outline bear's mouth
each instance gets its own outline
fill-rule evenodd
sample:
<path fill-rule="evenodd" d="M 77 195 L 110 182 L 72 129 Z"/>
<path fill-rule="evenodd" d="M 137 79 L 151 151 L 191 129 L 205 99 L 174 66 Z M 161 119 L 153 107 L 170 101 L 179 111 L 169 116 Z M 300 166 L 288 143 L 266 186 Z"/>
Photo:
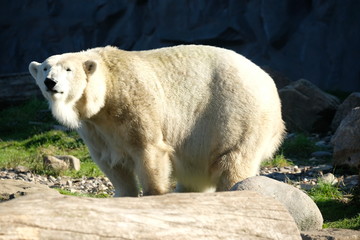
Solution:
<path fill-rule="evenodd" d="M 63 94 L 63 92 L 62 91 L 58 91 L 54 89 L 47 89 L 46 91 L 51 93 L 54 94 L 58 93 Z"/>

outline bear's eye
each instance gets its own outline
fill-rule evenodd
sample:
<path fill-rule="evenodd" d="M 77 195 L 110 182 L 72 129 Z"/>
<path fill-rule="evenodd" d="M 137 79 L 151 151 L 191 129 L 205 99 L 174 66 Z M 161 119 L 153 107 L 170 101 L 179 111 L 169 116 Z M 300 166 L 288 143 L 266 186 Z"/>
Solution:
<path fill-rule="evenodd" d="M 43 71 L 47 71 L 47 67 L 44 67 Z"/>
<path fill-rule="evenodd" d="M 68 71 L 68 72 L 72 70 L 69 68 L 67 68 L 66 71 Z"/>

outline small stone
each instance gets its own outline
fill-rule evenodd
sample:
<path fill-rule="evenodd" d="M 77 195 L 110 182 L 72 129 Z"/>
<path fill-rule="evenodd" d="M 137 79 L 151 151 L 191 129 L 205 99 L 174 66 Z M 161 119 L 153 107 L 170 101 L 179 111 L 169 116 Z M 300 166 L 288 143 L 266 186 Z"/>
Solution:
<path fill-rule="evenodd" d="M 321 140 L 317 142 L 314 144 L 318 147 L 327 148 L 330 146 L 327 144 L 326 143 L 324 140 Z"/>
<path fill-rule="evenodd" d="M 320 160 L 314 157 L 312 157 L 308 160 L 311 162 L 318 162 Z"/>
<path fill-rule="evenodd" d="M 290 173 L 291 171 L 291 169 L 287 167 L 282 167 L 281 169 L 280 167 L 280 172 L 283 173 Z"/>
<path fill-rule="evenodd" d="M 21 173 L 17 175 L 19 176 L 18 177 L 20 180 L 29 181 L 29 179 L 27 175 L 28 174 Z"/>
<path fill-rule="evenodd" d="M 44 156 L 43 161 L 45 166 L 57 171 L 69 170 L 69 164 L 67 162 L 60 159 L 54 156 Z"/>
<path fill-rule="evenodd" d="M 18 165 L 20 166 L 15 167 L 15 169 L 14 170 L 19 173 L 25 173 L 29 171 L 29 168 L 24 166 Z"/>
<path fill-rule="evenodd" d="M 293 168 L 293 171 L 296 173 L 302 172 L 301 171 L 299 167 L 295 165 Z"/>
<path fill-rule="evenodd" d="M 311 171 L 324 172 L 328 172 L 332 170 L 333 168 L 333 166 L 331 165 L 326 164 L 322 164 L 312 168 Z"/>
<path fill-rule="evenodd" d="M 311 157 L 320 158 L 327 158 L 332 157 L 332 153 L 327 151 L 315 151 L 317 152 L 313 152 L 311 155 Z"/>
<path fill-rule="evenodd" d="M 108 187 L 106 187 L 106 186 L 102 184 L 102 185 L 99 186 L 99 190 L 102 191 L 104 191 L 108 189 Z"/>
<path fill-rule="evenodd" d="M 310 184 L 306 184 L 302 183 L 301 185 L 300 183 L 300 188 L 306 191 L 307 191 L 311 190 L 314 186 Z"/>
<path fill-rule="evenodd" d="M 329 183 L 328 184 L 334 185 L 338 183 L 338 179 L 331 173 L 328 173 L 324 175 L 320 178 L 320 182 L 321 181 L 325 183 Z"/>
<path fill-rule="evenodd" d="M 71 180 L 67 180 L 66 183 L 67 186 L 72 187 L 72 181 Z"/>
<path fill-rule="evenodd" d="M 60 155 L 56 156 L 57 158 L 62 160 L 66 162 L 69 166 L 71 170 L 72 169 L 76 171 L 79 171 L 81 166 L 80 165 L 80 160 L 77 158 L 73 156 L 69 155 Z"/>
<path fill-rule="evenodd" d="M 50 181 L 54 183 L 56 182 L 56 178 L 52 176 L 50 176 L 48 177 L 49 181 Z"/>

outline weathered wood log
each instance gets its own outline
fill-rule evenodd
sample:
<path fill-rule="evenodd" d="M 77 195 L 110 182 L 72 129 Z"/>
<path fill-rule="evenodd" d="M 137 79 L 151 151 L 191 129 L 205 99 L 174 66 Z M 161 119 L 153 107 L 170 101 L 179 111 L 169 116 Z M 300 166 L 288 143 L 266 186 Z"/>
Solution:
<path fill-rule="evenodd" d="M 33 97 L 41 97 L 41 92 L 35 81 L 29 73 L 14 73 L 16 74 L 0 75 L 0 107 L 18 103 L 25 101 Z"/>
<path fill-rule="evenodd" d="M 137 198 L 122 198 L 102 199 L 74 197 L 57 194 L 42 195 L 36 194 L 29 195 L 5 202 L 0 203 L 0 239 L 182 239 L 301 239 L 300 234 L 294 221 L 284 206 L 274 199 L 249 191 L 235 191 L 233 192 L 211 193 L 187 193 Z"/>

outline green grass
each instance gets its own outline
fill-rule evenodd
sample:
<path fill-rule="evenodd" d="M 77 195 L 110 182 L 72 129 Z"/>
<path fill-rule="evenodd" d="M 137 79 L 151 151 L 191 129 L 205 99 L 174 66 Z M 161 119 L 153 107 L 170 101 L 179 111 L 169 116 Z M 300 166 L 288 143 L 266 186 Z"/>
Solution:
<path fill-rule="evenodd" d="M 276 154 L 275 157 L 269 160 L 262 162 L 261 167 L 268 167 L 270 168 L 275 167 L 282 168 L 280 167 L 290 166 L 294 165 L 293 162 L 285 158 L 286 157 L 282 154 Z"/>
<path fill-rule="evenodd" d="M 312 189 L 308 192 L 309 196 L 312 198 L 319 208 L 323 216 L 324 220 L 323 228 L 342 228 L 360 230 L 360 206 L 358 202 L 354 201 L 344 198 L 343 194 L 339 191 L 338 187 L 320 181 L 317 186 Z"/>
<path fill-rule="evenodd" d="M 326 183 L 322 181 L 319 181 L 316 187 L 312 188 L 309 192 L 309 195 L 312 197 L 315 202 L 319 202 L 331 199 L 332 200 L 337 200 L 342 198 L 344 196 L 343 195 L 336 186 L 329 184 L 331 183 Z"/>
<path fill-rule="evenodd" d="M 355 216 L 349 218 L 343 217 L 345 218 L 340 218 L 340 220 L 336 220 L 331 222 L 325 222 L 323 226 L 325 228 L 342 228 L 347 229 L 360 230 L 360 215 L 359 213 Z M 355 208 L 354 211 L 355 212 L 356 212 Z M 358 212 L 358 210 L 356 211 Z"/>
<path fill-rule="evenodd" d="M 40 132 L 46 131 L 51 129 L 53 124 L 57 124 L 55 120 L 53 119 L 49 110 L 46 102 L 35 98 L 20 106 L 7 108 L 0 111 L 0 138 L 2 141 L 11 140 L 18 140 L 30 137 L 31 136 Z"/>
<path fill-rule="evenodd" d="M 13 168 L 20 165 L 25 166 L 32 170 L 35 173 L 49 175 L 66 175 L 76 177 L 86 176 L 91 177 L 103 176 L 103 174 L 93 162 L 90 157 L 87 148 L 79 137 L 73 132 L 68 133 L 55 130 L 52 130 L 34 135 L 24 140 L 13 141 L 4 141 L 0 142 L 0 167 Z M 81 160 L 81 168 L 79 172 L 71 171 L 57 172 L 44 168 L 43 163 L 43 155 L 73 155 Z"/>
<path fill-rule="evenodd" d="M 301 159 L 308 158 L 310 157 L 311 153 L 316 152 L 314 151 L 321 150 L 315 144 L 315 142 L 310 140 L 307 135 L 303 134 L 299 133 L 301 134 L 296 134 L 295 137 L 289 138 L 291 139 L 286 139 L 280 148 L 280 151 L 287 157 L 293 157 Z"/>
<path fill-rule="evenodd" d="M 76 132 L 72 131 L 65 132 L 53 129 L 54 124 L 58 124 L 53 119 L 50 112 L 47 109 L 47 104 L 43 101 L 34 99 L 23 105 L 3 110 L 0 113 L 1 118 L 0 123 L 0 167 L 13 168 L 20 165 L 27 167 L 35 173 L 45 175 L 65 175 L 73 177 L 78 177 L 85 176 L 92 177 L 103 176 L 103 174 L 91 159 L 87 148 Z M 81 168 L 79 172 L 71 171 L 57 172 L 44 168 L 43 163 L 43 155 L 73 155 L 81 160 Z"/>
<path fill-rule="evenodd" d="M 104 193 L 98 194 L 90 194 L 74 193 L 67 190 L 56 188 L 54 189 L 56 190 L 61 194 L 71 196 L 83 197 L 100 198 L 108 198 L 111 196 L 109 195 Z"/>

